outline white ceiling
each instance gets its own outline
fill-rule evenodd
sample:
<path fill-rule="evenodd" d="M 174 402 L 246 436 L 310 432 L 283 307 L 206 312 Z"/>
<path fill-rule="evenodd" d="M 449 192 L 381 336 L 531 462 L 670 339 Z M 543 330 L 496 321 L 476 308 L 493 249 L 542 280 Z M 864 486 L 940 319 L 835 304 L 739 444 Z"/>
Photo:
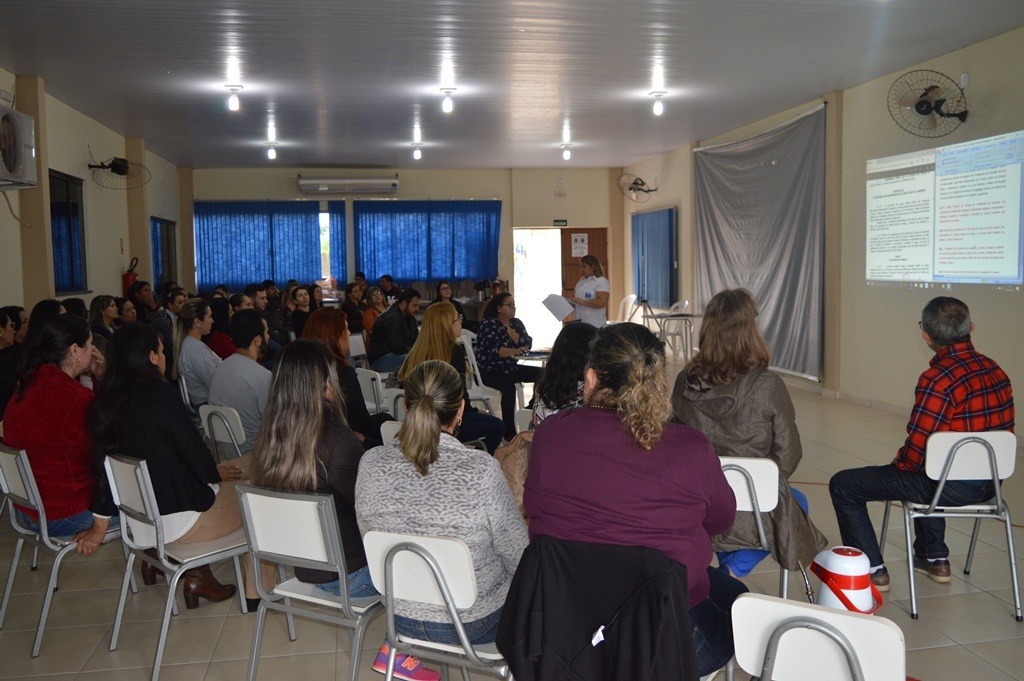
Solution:
<path fill-rule="evenodd" d="M 427 0 L 1 0 L 0 5 L 0 67 L 18 75 L 41 75 L 49 94 L 125 136 L 144 138 L 147 148 L 177 165 L 201 168 L 286 166 L 468 168 L 625 166 L 947 52 L 1024 25 L 1024 0 Z M 237 56 L 243 88 L 239 112 L 227 111 L 228 59 Z M 653 117 L 650 96 L 658 63 L 664 76 L 665 115 Z M 280 145 L 276 162 L 265 158 L 268 118 L 275 120 Z M 445 116 L 440 109 L 442 84 L 456 87 L 454 113 Z M 423 160 L 412 160 L 413 124 L 418 121 L 423 135 Z M 571 161 L 563 161 L 559 147 L 567 120 L 573 145 Z M 117 150 L 93 149 L 98 158 L 113 156 Z M 450 59 L 451 75 L 442 76 L 444 59 Z"/>

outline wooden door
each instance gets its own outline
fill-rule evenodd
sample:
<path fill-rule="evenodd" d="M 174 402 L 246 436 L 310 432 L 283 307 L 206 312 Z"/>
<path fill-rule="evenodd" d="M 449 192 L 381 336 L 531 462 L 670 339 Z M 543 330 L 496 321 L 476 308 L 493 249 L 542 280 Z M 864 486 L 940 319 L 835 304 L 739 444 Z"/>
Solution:
<path fill-rule="evenodd" d="M 571 300 L 574 295 L 575 286 L 581 277 L 581 270 L 579 264 L 580 255 L 573 255 L 572 242 L 572 235 L 587 235 L 587 254 L 597 257 L 605 271 L 605 276 L 608 277 L 608 253 L 607 228 L 562 228 L 561 234 L 562 295 Z M 609 297 L 609 306 L 611 301 Z"/>

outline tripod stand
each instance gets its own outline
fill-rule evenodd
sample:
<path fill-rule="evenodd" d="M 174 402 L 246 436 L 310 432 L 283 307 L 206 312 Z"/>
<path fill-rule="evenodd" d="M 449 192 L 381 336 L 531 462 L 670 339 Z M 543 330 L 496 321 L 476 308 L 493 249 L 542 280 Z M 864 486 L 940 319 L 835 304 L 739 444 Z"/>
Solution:
<path fill-rule="evenodd" d="M 647 318 L 653 315 L 654 313 L 648 302 L 646 294 L 648 281 L 647 280 L 646 255 L 642 255 L 640 259 L 640 275 L 639 279 L 640 287 L 639 297 L 635 301 L 625 321 L 631 322 L 637 311 L 641 310 L 641 324 L 647 326 Z"/>

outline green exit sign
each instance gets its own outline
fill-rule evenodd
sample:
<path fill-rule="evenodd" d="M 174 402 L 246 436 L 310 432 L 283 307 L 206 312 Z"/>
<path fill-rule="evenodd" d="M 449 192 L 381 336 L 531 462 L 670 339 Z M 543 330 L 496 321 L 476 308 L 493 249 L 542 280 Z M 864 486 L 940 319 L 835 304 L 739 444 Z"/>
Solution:
<path fill-rule="evenodd" d="M 568 226 L 568 220 L 566 219 L 557 219 L 553 220 L 553 226 L 558 227 L 564 227 Z"/>

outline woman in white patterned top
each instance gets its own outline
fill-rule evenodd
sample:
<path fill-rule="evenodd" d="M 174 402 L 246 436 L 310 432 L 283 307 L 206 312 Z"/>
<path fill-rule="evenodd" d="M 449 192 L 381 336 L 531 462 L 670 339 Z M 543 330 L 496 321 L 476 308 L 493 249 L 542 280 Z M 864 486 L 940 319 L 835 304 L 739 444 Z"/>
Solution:
<path fill-rule="evenodd" d="M 456 537 L 467 543 L 473 560 L 478 596 L 473 606 L 459 612 L 472 644 L 494 642 L 502 606 L 520 557 L 528 542 L 527 531 L 497 461 L 485 453 L 465 447 L 451 434 L 460 423 L 464 407 L 462 377 L 449 363 L 431 359 L 417 366 L 404 380 L 407 415 L 396 442 L 370 450 L 361 459 L 356 486 L 356 515 L 361 532 L 378 531 Z M 396 600 L 396 623 L 399 633 L 417 638 L 452 644 L 459 643 L 445 607 Z"/>

